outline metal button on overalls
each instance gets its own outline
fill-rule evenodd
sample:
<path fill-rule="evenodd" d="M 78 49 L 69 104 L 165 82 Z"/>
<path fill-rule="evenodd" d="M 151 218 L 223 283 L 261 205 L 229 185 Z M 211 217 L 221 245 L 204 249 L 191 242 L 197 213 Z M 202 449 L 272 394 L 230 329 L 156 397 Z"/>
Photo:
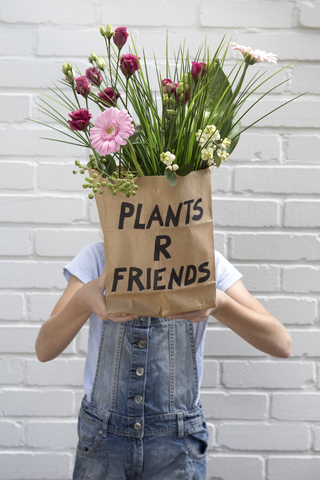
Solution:
<path fill-rule="evenodd" d="M 142 376 L 144 373 L 144 368 L 142 367 L 140 367 L 136 369 L 136 373 L 138 376 Z"/>
<path fill-rule="evenodd" d="M 134 398 L 134 402 L 138 404 L 139 402 L 140 404 L 142 400 L 142 396 L 140 395 L 136 395 Z"/>
<path fill-rule="evenodd" d="M 140 340 L 138 344 L 139 348 L 143 349 L 144 348 L 146 347 L 147 343 L 145 340 Z"/>

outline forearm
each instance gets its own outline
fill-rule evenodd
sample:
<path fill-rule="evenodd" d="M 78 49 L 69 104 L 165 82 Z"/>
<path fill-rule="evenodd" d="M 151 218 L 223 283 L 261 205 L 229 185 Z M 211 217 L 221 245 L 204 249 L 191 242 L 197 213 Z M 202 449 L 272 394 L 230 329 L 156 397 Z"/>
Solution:
<path fill-rule="evenodd" d="M 223 294 L 221 305 L 211 314 L 220 322 L 231 329 L 249 343 L 258 349 L 273 356 L 286 358 L 290 355 L 291 349 L 291 338 L 281 323 L 275 318 L 269 314 L 259 313 L 248 308 L 240 304 L 236 301 L 226 294 Z"/>
<path fill-rule="evenodd" d="M 81 292 L 77 291 L 71 298 L 65 307 L 57 313 L 51 316 L 42 326 L 39 332 L 36 342 L 35 347 L 38 359 L 43 362 L 51 360 L 57 357 L 70 344 L 92 313 L 88 307 L 81 301 Z"/>

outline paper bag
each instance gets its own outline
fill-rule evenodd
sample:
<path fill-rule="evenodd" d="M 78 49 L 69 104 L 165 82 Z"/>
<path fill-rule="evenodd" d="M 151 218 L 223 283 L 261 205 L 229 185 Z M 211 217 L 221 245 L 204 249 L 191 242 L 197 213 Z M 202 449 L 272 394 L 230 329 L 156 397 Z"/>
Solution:
<path fill-rule="evenodd" d="M 114 197 L 106 188 L 102 195 L 95 194 L 103 234 L 106 268 L 106 303 L 109 314 L 120 313 L 141 315 L 161 318 L 180 313 L 215 307 L 215 269 L 211 190 L 211 179 L 212 167 L 181 177 L 177 176 L 177 185 L 172 188 L 164 176 L 148 176 L 135 178 L 135 182 L 139 187 L 135 197 L 126 198 L 120 191 Z"/>

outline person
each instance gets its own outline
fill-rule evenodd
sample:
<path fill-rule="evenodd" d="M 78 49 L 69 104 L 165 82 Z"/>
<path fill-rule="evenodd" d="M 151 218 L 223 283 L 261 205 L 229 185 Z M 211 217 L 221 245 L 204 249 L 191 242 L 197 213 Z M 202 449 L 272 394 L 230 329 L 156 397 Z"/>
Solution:
<path fill-rule="evenodd" d="M 209 315 L 213 316 L 259 350 L 277 357 L 289 357 L 291 350 L 291 338 L 281 323 L 269 313 L 247 290 L 241 280 L 242 275 L 219 252 L 215 252 L 216 280 L 217 284 L 216 307 L 208 310 L 183 313 L 166 318 L 157 318 L 122 314 L 108 315 L 104 293 L 104 276 L 105 268 L 103 243 L 94 243 L 86 246 L 63 270 L 68 283 L 66 289 L 54 308 L 51 317 L 41 326 L 35 346 L 38 359 L 43 363 L 56 358 L 71 342 L 90 317 L 88 348 L 84 374 L 84 386 L 85 394 L 80 410 L 78 424 L 79 439 L 74 470 L 73 479 L 116 480 L 126 479 L 161 480 L 204 480 L 206 475 L 206 450 L 208 443 L 208 434 L 199 398 L 203 364 L 203 348 L 206 328 Z"/>

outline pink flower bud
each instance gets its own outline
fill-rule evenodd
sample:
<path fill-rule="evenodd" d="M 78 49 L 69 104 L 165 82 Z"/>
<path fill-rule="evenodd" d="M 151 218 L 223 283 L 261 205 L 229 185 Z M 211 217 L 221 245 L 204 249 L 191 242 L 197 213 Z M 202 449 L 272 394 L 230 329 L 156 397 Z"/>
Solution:
<path fill-rule="evenodd" d="M 83 97 L 87 97 L 89 95 L 91 86 L 86 77 L 87 76 L 82 76 L 75 79 L 76 85 L 76 89 L 77 93 L 83 96 Z"/>
<path fill-rule="evenodd" d="M 112 88 L 108 87 L 103 92 L 99 92 L 98 95 L 101 99 L 103 104 L 114 105 L 119 97 L 119 96 Z"/>
<path fill-rule="evenodd" d="M 76 131 L 80 130 L 81 131 L 85 130 L 88 126 L 92 117 L 92 115 L 90 114 L 88 109 L 82 108 L 82 109 L 74 111 L 68 114 L 71 119 L 72 120 L 68 120 L 69 125 L 72 130 Z"/>
<path fill-rule="evenodd" d="M 172 80 L 170 79 L 166 79 L 162 80 L 162 90 L 163 94 L 168 94 L 170 96 L 172 93 L 174 89 Z"/>
<path fill-rule="evenodd" d="M 205 72 L 205 68 L 207 64 L 202 62 L 198 63 L 199 62 L 192 62 L 191 75 L 195 81 L 198 81 L 201 74 L 201 78 L 202 78 Z"/>
<path fill-rule="evenodd" d="M 101 75 L 95 67 L 91 67 L 86 70 L 86 78 L 92 83 L 97 86 L 101 86 L 100 85 L 102 81 L 103 80 Z"/>
<path fill-rule="evenodd" d="M 113 41 L 120 51 L 127 41 L 127 39 L 129 35 L 127 32 L 127 28 L 125 27 L 119 27 L 115 29 L 113 36 Z"/>
<path fill-rule="evenodd" d="M 120 68 L 123 74 L 127 79 L 140 68 L 139 65 L 138 59 L 135 55 L 131 54 L 122 55 L 122 56 L 120 60 Z"/>

